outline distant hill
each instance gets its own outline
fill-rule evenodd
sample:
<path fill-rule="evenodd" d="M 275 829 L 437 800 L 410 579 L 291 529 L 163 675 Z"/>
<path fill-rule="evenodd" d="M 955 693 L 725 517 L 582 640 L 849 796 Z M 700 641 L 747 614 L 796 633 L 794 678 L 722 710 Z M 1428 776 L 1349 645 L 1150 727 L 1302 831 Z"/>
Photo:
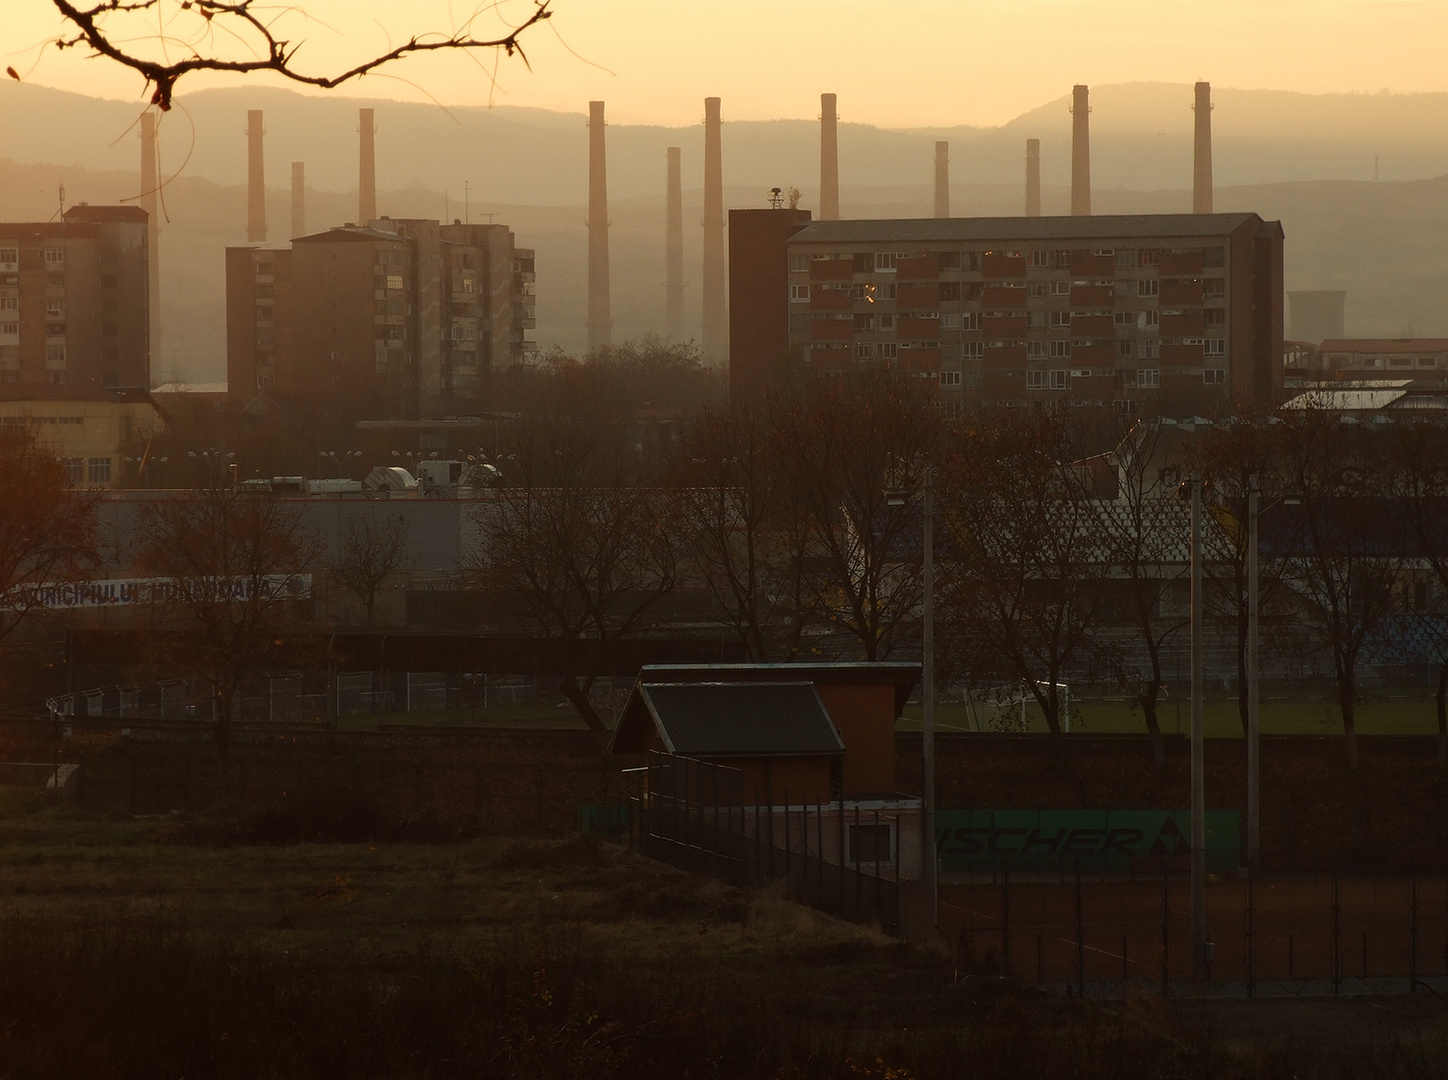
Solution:
<path fill-rule="evenodd" d="M 474 220 L 493 213 L 538 252 L 538 338 L 576 350 L 584 343 L 587 134 L 583 116 L 503 106 L 459 110 L 339 97 L 310 97 L 273 89 L 227 89 L 188 94 L 162 124 L 166 174 L 185 166 L 164 193 L 168 222 L 162 240 L 163 344 L 154 377 L 209 381 L 224 377 L 223 247 L 244 240 L 245 110 L 266 110 L 269 222 L 275 239 L 289 228 L 288 163 L 307 161 L 310 229 L 355 219 L 356 108 L 367 103 L 377 108 L 379 208 L 395 216 L 462 217 L 464 179 Z M 1359 334 L 1448 333 L 1448 94 L 1323 96 L 1217 89 L 1214 115 L 1218 210 L 1250 210 L 1285 222 L 1288 288 L 1347 288 L 1349 332 Z M 1066 212 L 1070 117 L 1065 95 L 996 129 L 892 130 L 845 123 L 841 130 L 842 212 L 859 218 L 930 214 L 933 142 L 951 140 L 953 210 L 960 215 L 1020 213 L 1025 137 L 1042 138 L 1045 212 Z M 0 83 L 0 219 L 50 218 L 63 183 L 68 201 L 114 202 L 137 195 L 135 106 L 6 81 Z M 702 129 L 615 125 L 608 131 L 615 335 L 625 337 L 660 330 L 663 323 L 663 195 L 665 147 L 680 144 L 685 154 L 686 273 L 691 326 L 699 316 Z M 1094 208 L 1100 213 L 1187 211 L 1190 205 L 1191 91 L 1188 85 L 1130 84 L 1092 90 Z M 768 187 L 794 185 L 804 190 L 807 209 L 816 206 L 818 131 L 814 121 L 730 122 L 724 102 L 726 205 L 761 205 Z M 1380 155 L 1382 182 L 1372 183 L 1373 154 Z"/>

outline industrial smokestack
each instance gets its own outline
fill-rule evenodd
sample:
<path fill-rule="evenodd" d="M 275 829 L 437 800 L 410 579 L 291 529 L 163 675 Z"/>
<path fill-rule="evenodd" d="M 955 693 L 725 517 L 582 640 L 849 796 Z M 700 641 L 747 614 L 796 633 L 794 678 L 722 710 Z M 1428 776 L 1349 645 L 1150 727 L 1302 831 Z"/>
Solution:
<path fill-rule="evenodd" d="M 148 311 L 150 356 L 153 361 L 161 359 L 161 339 L 159 267 L 159 165 L 154 113 L 149 110 L 141 115 L 141 148 L 140 177 L 141 205 L 148 215 L 147 241 L 148 251 Z"/>
<path fill-rule="evenodd" d="M 821 97 L 821 143 L 820 220 L 838 220 L 840 215 L 839 208 L 838 153 L 837 128 L 837 99 L 835 93 L 823 93 Z"/>
<path fill-rule="evenodd" d="M 670 340 L 681 340 L 684 335 L 683 296 L 683 229 L 681 151 L 679 147 L 668 147 L 667 152 L 666 270 L 666 328 Z"/>
<path fill-rule="evenodd" d="M 248 213 L 247 236 L 248 242 L 259 243 L 266 241 L 265 184 L 263 149 L 263 126 L 261 110 L 248 110 Z"/>
<path fill-rule="evenodd" d="M 1089 134 L 1089 88 L 1084 85 L 1076 85 L 1073 90 L 1072 182 L 1071 191 L 1071 215 L 1082 216 L 1091 214 L 1091 190 Z"/>
<path fill-rule="evenodd" d="M 704 219 L 703 262 L 703 347 L 706 358 L 723 360 L 728 350 L 728 309 L 726 289 L 725 224 L 723 202 L 720 98 L 705 98 Z"/>
<path fill-rule="evenodd" d="M 1195 129 L 1194 154 L 1193 212 L 1197 214 L 1211 214 L 1213 210 L 1213 181 L 1211 119 L 1211 91 L 1209 82 L 1196 82 L 1195 87 Z"/>
<path fill-rule="evenodd" d="M 1040 163 L 1040 139 L 1027 139 L 1026 144 L 1026 177 L 1025 210 L 1026 216 L 1035 217 L 1041 215 Z"/>
<path fill-rule="evenodd" d="M 359 111 L 360 125 L 359 156 L 359 224 L 365 226 L 377 218 L 375 169 L 375 146 L 374 109 L 362 107 Z"/>
<path fill-rule="evenodd" d="M 303 162 L 293 162 L 291 168 L 291 237 L 296 238 L 306 234 L 305 217 L 305 175 Z"/>
<path fill-rule="evenodd" d="M 946 218 L 950 217 L 949 200 L 949 178 L 948 141 L 937 141 L 935 145 L 935 196 L 934 217 L 939 218 Z"/>
<path fill-rule="evenodd" d="M 604 101 L 591 101 L 590 105 L 589 204 L 588 234 L 589 240 L 588 309 L 588 348 L 592 351 L 609 345 L 611 340 L 611 308 L 609 275 L 608 216 L 605 145 Z"/>

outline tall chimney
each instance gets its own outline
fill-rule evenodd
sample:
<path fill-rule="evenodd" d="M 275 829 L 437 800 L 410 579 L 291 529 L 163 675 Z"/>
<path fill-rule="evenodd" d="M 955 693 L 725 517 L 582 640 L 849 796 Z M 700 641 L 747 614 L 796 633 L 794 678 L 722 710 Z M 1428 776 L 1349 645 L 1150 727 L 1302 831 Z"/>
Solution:
<path fill-rule="evenodd" d="M 305 171 L 303 162 L 293 162 L 291 168 L 291 237 L 296 238 L 306 234 L 305 215 Z"/>
<path fill-rule="evenodd" d="M 1040 161 L 1040 139 L 1027 139 L 1026 144 L 1026 176 L 1025 215 L 1031 217 L 1041 216 Z"/>
<path fill-rule="evenodd" d="M 1072 180 L 1071 189 L 1071 215 L 1082 216 L 1091 214 L 1091 190 L 1089 134 L 1089 88 L 1084 85 L 1075 85 L 1073 92 Z"/>
<path fill-rule="evenodd" d="M 588 307 L 588 349 L 592 351 L 609 345 L 611 341 L 611 308 L 609 275 L 608 216 L 605 147 L 604 101 L 591 101 L 590 105 L 589 204 L 588 233 L 589 242 Z"/>
<path fill-rule="evenodd" d="M 837 128 L 837 99 L 835 93 L 822 93 L 821 98 L 820 220 L 838 220 L 840 215 L 839 208 L 838 153 Z"/>
<path fill-rule="evenodd" d="M 148 110 L 141 115 L 141 150 L 140 175 L 141 205 L 148 215 L 147 239 L 148 259 L 148 301 L 149 351 L 152 362 L 161 360 L 162 329 L 160 315 L 159 254 L 159 165 L 154 113 Z"/>
<path fill-rule="evenodd" d="M 684 335 L 683 298 L 683 228 L 681 150 L 677 147 L 668 147 L 667 152 L 666 262 L 666 327 L 669 338 L 676 341 L 682 339 Z"/>
<path fill-rule="evenodd" d="M 359 158 L 359 209 L 358 224 L 364 226 L 377 219 L 375 167 L 374 109 L 362 107 L 359 111 L 360 125 Z"/>
<path fill-rule="evenodd" d="M 949 200 L 949 176 L 948 141 L 937 141 L 935 145 L 935 184 L 934 217 L 939 218 L 946 218 L 950 217 Z"/>
<path fill-rule="evenodd" d="M 1196 82 L 1195 87 L 1195 118 L 1193 212 L 1197 214 L 1211 214 L 1213 210 L 1213 181 L 1211 119 L 1211 91 L 1209 82 Z"/>
<path fill-rule="evenodd" d="M 247 236 L 248 242 L 259 243 L 266 241 L 265 188 L 265 179 L 263 153 L 263 127 L 261 110 L 248 110 L 248 213 Z"/>
<path fill-rule="evenodd" d="M 703 347 L 706 359 L 723 360 L 728 352 L 728 307 L 726 289 L 725 225 L 723 202 L 720 98 L 705 98 L 704 217 L 703 262 Z"/>

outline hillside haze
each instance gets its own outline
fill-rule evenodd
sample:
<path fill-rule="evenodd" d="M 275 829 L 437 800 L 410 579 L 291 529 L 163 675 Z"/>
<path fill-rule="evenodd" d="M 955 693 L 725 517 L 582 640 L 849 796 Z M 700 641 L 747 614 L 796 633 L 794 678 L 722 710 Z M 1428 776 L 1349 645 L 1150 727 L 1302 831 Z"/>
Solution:
<path fill-rule="evenodd" d="M 376 108 L 379 210 L 392 215 L 503 220 L 538 254 L 538 340 L 576 350 L 583 346 L 585 309 L 587 133 L 584 115 L 504 106 L 456 109 L 256 88 L 203 91 L 185 96 L 161 124 L 163 171 L 168 178 L 161 252 L 163 343 L 152 376 L 209 381 L 225 378 L 223 247 L 245 241 L 245 111 L 265 110 L 269 236 L 281 243 L 289 226 L 289 163 L 304 160 L 309 184 L 308 227 L 313 231 L 356 219 L 357 108 Z M 1436 179 L 1448 173 L 1448 94 L 1309 95 L 1215 88 L 1214 151 L 1218 211 L 1249 210 L 1285 223 L 1287 288 L 1347 288 L 1349 331 L 1363 335 L 1448 334 L 1448 181 Z M 960 216 L 1021 213 L 1024 139 L 1041 138 L 1044 212 L 1066 213 L 1070 136 L 1067 86 L 1061 96 L 997 128 L 887 129 L 849 123 L 849 101 L 841 100 L 840 144 L 842 213 L 856 218 L 929 215 L 934 141 L 951 141 L 952 211 Z M 0 84 L 0 219 L 49 219 L 64 183 L 67 201 L 116 202 L 138 195 L 138 103 L 108 101 L 7 81 Z M 663 325 L 664 148 L 683 147 L 689 320 L 698 326 L 703 124 L 682 128 L 618 124 L 607 131 L 615 337 L 657 332 Z M 1098 213 L 1185 212 L 1190 206 L 1192 87 L 1141 83 L 1092 88 L 1093 207 Z M 817 206 L 818 126 L 814 120 L 728 121 L 728 100 L 723 103 L 726 206 L 759 206 L 770 187 L 800 187 L 806 209 Z"/>

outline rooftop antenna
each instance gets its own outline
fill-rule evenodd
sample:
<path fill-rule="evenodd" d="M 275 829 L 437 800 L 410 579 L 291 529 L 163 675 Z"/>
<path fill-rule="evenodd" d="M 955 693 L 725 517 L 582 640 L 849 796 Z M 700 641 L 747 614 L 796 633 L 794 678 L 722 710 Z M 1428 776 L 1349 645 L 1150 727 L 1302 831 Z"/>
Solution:
<path fill-rule="evenodd" d="M 56 216 L 63 217 L 66 196 L 65 195 L 65 187 L 63 183 L 59 185 L 58 194 L 58 200 L 59 208 Z"/>
<path fill-rule="evenodd" d="M 769 202 L 772 208 L 776 210 L 782 208 L 783 202 L 782 189 L 778 187 L 774 187 L 770 189 Z"/>

